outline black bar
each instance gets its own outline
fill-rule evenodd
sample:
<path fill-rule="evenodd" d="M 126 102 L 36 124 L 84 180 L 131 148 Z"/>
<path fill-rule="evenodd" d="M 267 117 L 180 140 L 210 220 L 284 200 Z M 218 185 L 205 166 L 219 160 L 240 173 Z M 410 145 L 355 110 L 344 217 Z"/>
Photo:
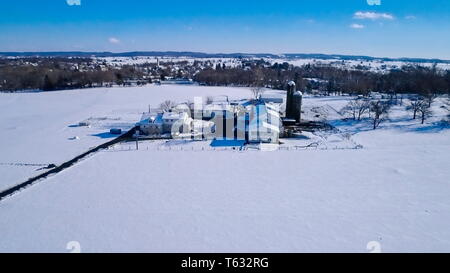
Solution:
<path fill-rule="evenodd" d="M 436 266 L 441 265 L 445 269 L 449 255 L 445 254 L 324 254 L 248 254 L 231 253 L 227 254 L 199 254 L 194 254 L 24 254 L 20 255 L 0 254 L 0 259 L 14 265 L 15 271 L 26 265 L 45 265 L 46 272 L 53 267 L 61 272 L 61 263 L 72 270 L 81 270 L 85 272 L 87 268 L 98 266 L 106 273 L 109 268 L 115 272 L 123 270 L 127 272 L 169 272 L 176 273 L 205 272 L 319 272 L 335 272 L 351 270 L 357 272 L 375 271 L 384 273 L 397 264 L 403 273 L 408 268 L 415 269 L 422 265 L 429 269 L 431 265 Z M 214 266 L 210 265 L 214 261 Z"/>

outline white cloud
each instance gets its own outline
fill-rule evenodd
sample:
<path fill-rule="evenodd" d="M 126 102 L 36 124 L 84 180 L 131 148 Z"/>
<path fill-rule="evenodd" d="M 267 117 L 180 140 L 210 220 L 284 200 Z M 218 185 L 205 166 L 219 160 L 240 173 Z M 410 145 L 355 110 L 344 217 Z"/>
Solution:
<path fill-rule="evenodd" d="M 359 11 L 354 14 L 354 18 L 357 19 L 369 19 L 373 20 L 384 19 L 389 20 L 393 20 L 396 18 L 391 14 L 385 13 L 369 12 L 365 12 Z"/>
<path fill-rule="evenodd" d="M 352 24 L 351 23 L 350 28 L 357 29 L 361 29 L 365 28 L 365 26 L 361 24 Z"/>
<path fill-rule="evenodd" d="M 66 0 L 66 3 L 70 6 L 81 6 L 81 0 Z"/>
<path fill-rule="evenodd" d="M 112 37 L 108 39 L 109 42 L 113 44 L 119 44 L 120 42 L 120 40 L 114 37 Z"/>
<path fill-rule="evenodd" d="M 409 20 L 413 20 L 417 18 L 416 16 L 412 15 L 407 15 L 409 16 L 405 16 L 405 19 Z"/>

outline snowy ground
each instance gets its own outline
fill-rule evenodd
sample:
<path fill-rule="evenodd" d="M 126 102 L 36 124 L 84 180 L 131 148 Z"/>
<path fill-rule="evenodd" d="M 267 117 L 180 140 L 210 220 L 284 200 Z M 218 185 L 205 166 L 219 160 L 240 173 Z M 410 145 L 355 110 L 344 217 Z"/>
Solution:
<path fill-rule="evenodd" d="M 326 59 L 298 58 L 283 58 L 262 58 L 266 61 L 272 64 L 277 63 L 282 63 L 286 62 L 295 66 L 301 66 L 309 64 L 314 65 L 330 65 L 338 68 L 359 70 L 362 66 L 367 70 L 374 72 L 386 72 L 393 69 L 398 69 L 406 65 L 419 65 L 425 67 L 431 67 L 435 64 L 438 69 L 446 70 L 450 70 L 450 64 L 445 62 L 436 63 L 430 62 L 417 63 L 417 62 L 392 61 L 374 60 L 369 61 L 365 60 L 344 60 L 332 58 Z M 142 57 L 114 57 L 96 58 L 97 61 L 101 63 L 105 62 L 111 65 L 119 66 L 133 64 L 157 63 L 158 61 L 162 64 L 166 62 L 176 63 L 183 62 L 187 62 L 192 65 L 195 61 L 208 62 L 215 64 L 224 64 L 228 67 L 235 67 L 241 65 L 242 60 L 235 58 L 203 58 L 181 57 Z M 258 60 L 261 58 L 248 58 L 251 59 Z"/>
<path fill-rule="evenodd" d="M 0 191 L 10 187 L 42 172 L 37 170 L 48 164 L 54 164 L 58 165 L 95 146 L 108 141 L 115 136 L 109 134 L 110 128 L 120 128 L 124 130 L 132 128 L 139 119 L 144 111 L 148 111 L 149 106 L 156 107 L 165 100 L 172 100 L 180 103 L 189 100 L 193 100 L 195 96 L 218 96 L 226 93 L 232 98 L 239 98 L 248 97 L 250 93 L 247 89 L 237 88 L 223 88 L 188 86 L 158 86 L 150 85 L 145 87 L 121 88 L 103 88 L 52 92 L 12 94 L 0 93 L 0 155 L 0 171 L 2 175 L 0 179 Z M 90 128 L 78 126 L 79 122 L 88 120 L 91 124 Z"/>
<path fill-rule="evenodd" d="M 449 165 L 450 130 L 437 124 L 444 114 L 438 100 L 433 106 L 437 116 L 424 125 L 412 120 L 402 106 L 395 106 L 390 121 L 383 123 L 380 129 L 372 131 L 368 119 L 361 122 L 343 122 L 339 112 L 348 97 L 306 98 L 305 102 L 305 118 L 328 120 L 338 128 L 338 132 L 305 133 L 300 139 L 288 140 L 276 151 L 266 152 L 251 147 L 243 151 L 226 148 L 214 148 L 204 142 L 166 141 L 141 142 L 139 151 L 134 150 L 134 143 L 125 143 L 95 154 L 80 163 L 5 200 L 0 203 L 0 251 L 67 252 L 66 244 L 71 241 L 79 242 L 83 252 L 113 251 L 180 252 L 367 252 L 367 242 L 377 241 L 383 252 L 425 252 L 450 251 L 450 172 Z M 89 130 L 104 132 L 104 127 L 72 128 L 67 126 L 88 117 L 128 118 L 129 122 L 150 104 L 156 104 L 168 97 L 181 101 L 195 95 L 228 94 L 236 97 L 249 95 L 241 89 L 195 87 L 161 86 L 154 87 L 102 90 L 92 90 L 0 96 L 2 128 L 9 135 L 1 137 L 0 148 L 9 152 L 0 157 L 6 162 L 33 160 L 37 162 L 62 160 L 106 139 L 89 137 Z M 21 133 L 15 134 L 4 129 L 16 122 L 31 119 L 33 127 L 18 127 Z M 81 138 L 77 143 L 67 139 L 74 129 Z M 21 110 L 12 115 L 5 111 L 21 105 Z M 25 167 L 0 166 L 6 170 Z M 71 102 L 79 105 L 69 110 Z M 54 95 L 53 103 L 45 104 Z M 45 135 L 50 140 L 40 142 Z M 311 142 L 317 145 L 306 148 Z M 10 177 L 18 177 L 11 172 Z"/>

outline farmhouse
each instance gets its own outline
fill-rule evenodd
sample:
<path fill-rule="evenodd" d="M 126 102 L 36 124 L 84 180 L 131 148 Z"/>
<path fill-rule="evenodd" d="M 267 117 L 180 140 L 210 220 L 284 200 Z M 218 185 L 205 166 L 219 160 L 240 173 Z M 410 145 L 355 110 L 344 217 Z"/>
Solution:
<path fill-rule="evenodd" d="M 137 124 L 144 135 L 155 135 L 172 134 L 174 129 L 177 128 L 176 132 L 180 133 L 191 130 L 192 122 L 193 121 L 186 112 L 158 112 L 156 113 L 143 113 L 141 121 Z"/>
<path fill-rule="evenodd" d="M 279 138 L 285 135 L 286 129 L 290 133 L 298 129 L 301 118 L 302 93 L 295 90 L 295 83 L 291 81 L 288 85 L 286 100 L 278 97 L 267 97 L 262 98 L 236 101 L 229 101 L 211 102 L 201 106 L 200 109 L 196 109 L 193 104 L 179 104 L 166 111 L 161 110 L 151 113 L 144 113 L 138 125 L 142 134 L 150 136 L 159 136 L 164 135 L 169 138 L 180 137 L 221 140 L 239 140 L 248 143 L 279 143 Z"/>

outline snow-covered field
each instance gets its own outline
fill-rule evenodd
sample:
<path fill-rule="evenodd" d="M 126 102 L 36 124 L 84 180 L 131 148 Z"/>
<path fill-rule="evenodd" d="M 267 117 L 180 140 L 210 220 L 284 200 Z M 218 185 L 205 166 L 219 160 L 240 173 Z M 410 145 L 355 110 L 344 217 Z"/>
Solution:
<path fill-rule="evenodd" d="M 134 150 L 134 143 L 125 143 L 97 153 L 68 169 L 0 202 L 0 251 L 67 252 L 66 245 L 73 240 L 79 243 L 83 252 L 115 251 L 174 252 L 368 252 L 367 244 L 375 240 L 383 252 L 427 252 L 450 251 L 450 170 L 447 165 L 450 158 L 450 129 L 437 124 L 445 114 L 439 99 L 433 106 L 436 116 L 422 125 L 400 106 L 394 107 L 390 120 L 374 131 L 370 129 L 370 121 L 344 122 L 338 112 L 345 104 L 349 97 L 305 97 L 305 117 L 312 119 L 325 119 L 337 127 L 338 132 L 305 133 L 303 138 L 286 140 L 279 150 L 269 152 L 251 148 L 245 151 L 211 147 L 207 142 L 163 141 L 141 142 L 139 151 Z M 107 139 L 98 136 L 113 127 L 129 128 L 151 104 L 155 106 L 165 99 L 181 101 L 198 96 L 229 94 L 234 98 L 248 97 L 250 93 L 245 89 L 170 85 L 135 88 L 99 89 L 30 94 L 0 94 L 0 125 L 3 133 L 0 137 L 1 162 L 59 163 Z M 34 174 L 34 167 L 0 165 L 2 175 L 0 187 L 6 188 Z M 90 117 L 97 118 L 91 128 L 68 127 Z M 79 136 L 80 140 L 69 140 L 74 136 Z M 311 143 L 318 144 L 305 149 Z"/>
<path fill-rule="evenodd" d="M 376 72 L 386 72 L 395 69 L 399 69 L 403 66 L 408 65 L 416 66 L 417 65 L 425 67 L 431 67 L 435 64 L 431 62 L 427 62 L 419 63 L 415 62 L 395 61 L 390 61 L 374 60 L 370 61 L 364 60 L 353 60 L 331 59 L 291 59 L 265 59 L 272 63 L 280 63 L 287 62 L 295 66 L 301 66 L 309 64 L 314 65 L 330 65 L 338 68 L 359 70 L 362 66 L 369 71 Z M 436 67 L 436 68 L 444 70 L 450 70 L 450 63 L 436 63 Z"/>
<path fill-rule="evenodd" d="M 217 96 L 227 93 L 232 98 L 239 98 L 248 97 L 250 93 L 247 89 L 237 88 L 222 88 L 187 86 L 156 86 L 150 85 L 145 87 L 123 88 L 105 88 L 50 92 L 10 94 L 0 93 L 0 157 L 0 191 L 10 187 L 42 172 L 35 170 L 44 167 L 40 165 L 54 164 L 58 165 L 95 146 L 108 141 L 115 136 L 109 134 L 110 128 L 130 129 L 140 119 L 142 112 L 147 111 L 149 107 L 156 107 L 165 100 L 172 100 L 178 102 L 193 100 L 195 96 Z M 91 124 L 90 128 L 77 126 L 81 121 L 87 121 Z"/>
<path fill-rule="evenodd" d="M 325 59 L 299 58 L 262 58 L 267 62 L 273 64 L 286 62 L 295 66 L 312 65 L 330 65 L 338 68 L 359 70 L 363 67 L 369 71 L 383 73 L 394 69 L 398 69 L 406 65 L 419 65 L 425 67 L 431 67 L 435 64 L 437 69 L 446 70 L 450 70 L 450 63 L 444 62 L 437 63 L 429 62 L 418 63 L 416 62 L 394 61 L 384 61 L 380 59 L 370 60 L 345 60 L 333 58 Z M 187 62 L 192 65 L 195 61 L 208 62 L 215 64 L 224 64 L 228 67 L 236 67 L 242 65 L 242 60 L 237 58 L 204 58 L 182 57 L 148 57 L 143 56 L 139 57 L 112 57 L 96 58 L 97 62 L 101 63 L 105 62 L 111 65 L 117 66 L 143 64 L 154 64 L 159 61 L 162 64 L 167 62 L 174 63 Z M 248 59 L 259 60 L 260 58 L 250 58 L 244 58 L 244 60 Z"/>

